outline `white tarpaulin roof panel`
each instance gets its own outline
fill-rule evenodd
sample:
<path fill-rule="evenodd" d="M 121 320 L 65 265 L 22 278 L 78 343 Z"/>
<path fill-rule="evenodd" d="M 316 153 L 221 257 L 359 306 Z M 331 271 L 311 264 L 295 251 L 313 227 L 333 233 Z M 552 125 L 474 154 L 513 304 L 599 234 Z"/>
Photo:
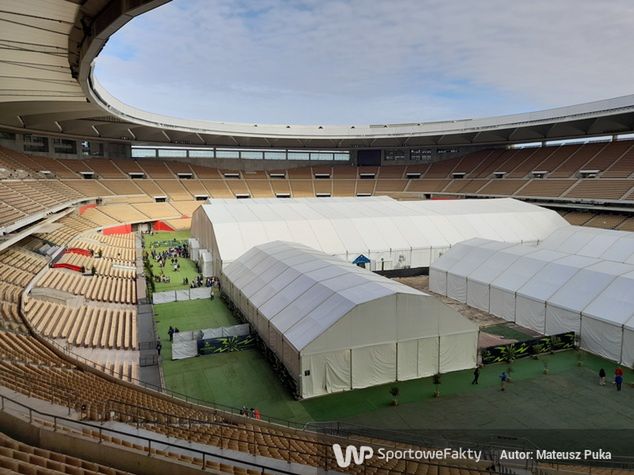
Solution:
<path fill-rule="evenodd" d="M 512 246 L 512 244 L 504 242 L 487 240 L 479 240 L 475 246 L 472 245 L 470 250 L 450 268 L 449 268 L 447 273 L 460 276 L 468 276 L 497 252 Z M 467 241 L 467 245 L 472 241 Z"/>
<path fill-rule="evenodd" d="M 541 248 L 551 249 L 566 253 L 575 254 L 619 262 L 634 263 L 634 233 L 623 231 L 577 226 L 560 227 L 540 243 Z"/>
<path fill-rule="evenodd" d="M 305 198 L 287 200 L 273 199 L 229 200 L 211 200 L 211 204 L 202 206 L 193 213 L 192 233 L 203 247 L 218 253 L 214 258 L 226 264 L 234 260 L 256 245 L 280 239 L 301 243 L 331 255 L 353 259 L 360 254 L 405 251 L 434 248 L 445 249 L 467 239 L 478 237 L 516 243 L 542 240 L 555 229 L 571 226 L 556 212 L 509 198 L 485 200 L 455 200 L 402 202 L 386 197 L 365 197 L 361 198 Z M 430 257 L 429 252 L 426 257 L 418 256 L 425 261 L 408 263 L 412 267 L 428 267 Z"/>
<path fill-rule="evenodd" d="M 518 294 L 535 300 L 546 301 L 581 269 L 599 262 L 598 260 L 582 256 L 572 255 L 565 255 L 565 256 L 539 269 L 533 277 L 526 282 L 517 292 Z"/>
<path fill-rule="evenodd" d="M 583 314 L 598 319 L 610 322 L 614 322 L 625 325 L 629 321 L 634 325 L 634 267 L 632 271 L 621 275 L 617 277 L 588 305 L 583 310 Z"/>
<path fill-rule="evenodd" d="M 529 281 L 539 270 L 550 263 L 559 259 L 563 258 L 566 254 L 554 251 L 529 247 L 530 246 L 521 246 L 529 251 L 526 254 L 515 261 L 502 273 L 491 282 L 491 286 L 511 291 L 512 292 L 516 291 Z"/>
<path fill-rule="evenodd" d="M 492 255 L 484 262 L 472 272 L 468 275 L 470 280 L 488 284 L 493 282 L 499 276 L 513 266 L 516 261 L 522 257 L 535 251 L 535 248 L 524 245 L 515 245 L 500 250 Z"/>
<path fill-rule="evenodd" d="M 614 262 L 600 261 L 596 263 L 583 268 L 579 270 L 551 296 L 548 300 L 549 305 L 555 305 L 564 309 L 576 312 L 580 312 L 606 288 L 611 283 L 615 280 L 617 276 L 634 270 L 631 266 Z"/>

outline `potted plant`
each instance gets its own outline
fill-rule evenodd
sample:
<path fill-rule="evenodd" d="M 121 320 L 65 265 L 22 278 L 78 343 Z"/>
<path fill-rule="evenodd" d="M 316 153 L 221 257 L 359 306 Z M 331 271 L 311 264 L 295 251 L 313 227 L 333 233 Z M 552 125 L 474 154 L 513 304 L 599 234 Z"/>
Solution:
<path fill-rule="evenodd" d="M 440 397 L 440 392 L 439 387 L 441 383 L 441 375 L 440 373 L 436 373 L 433 377 L 433 383 L 435 387 L 434 394 L 435 399 Z"/>
<path fill-rule="evenodd" d="M 391 403 L 393 407 L 394 406 L 398 406 L 399 403 L 398 398 L 400 391 L 398 387 L 394 386 L 395 387 L 391 387 L 389 392 L 393 398 Z"/>
<path fill-rule="evenodd" d="M 544 360 L 543 363 L 543 372 L 545 375 L 549 374 L 548 361 Z"/>

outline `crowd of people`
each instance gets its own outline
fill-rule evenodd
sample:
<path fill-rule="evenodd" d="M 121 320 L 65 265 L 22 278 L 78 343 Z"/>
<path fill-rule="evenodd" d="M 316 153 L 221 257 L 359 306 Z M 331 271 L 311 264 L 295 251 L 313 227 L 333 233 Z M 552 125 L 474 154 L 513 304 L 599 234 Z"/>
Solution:
<path fill-rule="evenodd" d="M 206 287 L 211 288 L 209 287 L 219 286 L 219 280 L 215 277 L 209 277 L 205 278 L 200 274 L 190 282 L 186 276 L 183 280 L 183 285 L 189 285 L 191 289 L 195 288 Z"/>
<path fill-rule="evenodd" d="M 243 405 L 240 411 L 240 415 L 246 416 L 247 417 L 251 417 L 257 420 L 261 420 L 261 415 L 259 409 L 255 408 L 247 408 L 246 405 Z"/>
<path fill-rule="evenodd" d="M 180 265 L 179 258 L 189 258 L 189 253 L 187 247 L 179 244 L 170 247 L 162 251 L 152 249 L 150 253 L 153 260 L 157 263 L 161 273 L 154 275 L 154 281 L 158 283 L 170 283 L 171 281 L 170 277 L 164 273 L 164 269 L 169 259 L 169 263 L 174 271 L 176 272 L 180 270 Z M 154 247 L 157 247 L 158 242 L 154 242 Z M 148 257 L 147 252 L 144 256 Z M 187 279 L 185 277 L 183 284 Z"/>

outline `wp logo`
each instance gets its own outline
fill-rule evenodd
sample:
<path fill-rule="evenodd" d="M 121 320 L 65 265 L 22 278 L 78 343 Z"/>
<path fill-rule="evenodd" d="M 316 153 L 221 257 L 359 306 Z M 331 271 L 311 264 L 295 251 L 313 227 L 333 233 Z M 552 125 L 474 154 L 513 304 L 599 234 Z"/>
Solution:
<path fill-rule="evenodd" d="M 345 449 L 345 455 L 340 444 L 333 444 L 332 448 L 338 465 L 341 468 L 348 468 L 353 460 L 356 465 L 361 465 L 364 461 L 372 458 L 374 454 L 372 447 L 364 446 L 357 447 L 349 444 Z"/>

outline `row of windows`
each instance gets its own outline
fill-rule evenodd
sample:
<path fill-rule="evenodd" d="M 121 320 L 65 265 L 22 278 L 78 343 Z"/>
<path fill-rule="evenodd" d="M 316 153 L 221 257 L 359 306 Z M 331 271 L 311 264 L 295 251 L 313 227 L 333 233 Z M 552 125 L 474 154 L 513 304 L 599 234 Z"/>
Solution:
<path fill-rule="evenodd" d="M 433 161 L 434 157 L 432 149 L 410 149 L 408 154 L 408 150 L 400 149 L 394 150 L 386 150 L 384 153 L 384 160 L 389 161 L 395 161 L 408 160 L 426 163 Z M 441 148 L 436 151 L 437 155 L 443 155 L 449 153 L 454 153 L 459 150 L 453 149 L 447 149 Z"/>
<path fill-rule="evenodd" d="M 155 157 L 164 158 L 207 158 L 230 159 L 265 160 L 284 160 L 315 161 L 349 161 L 350 157 L 349 152 L 333 151 L 302 151 L 278 150 L 274 151 L 264 150 L 214 149 L 191 149 L 145 148 L 132 147 L 132 158 L 151 158 Z"/>

